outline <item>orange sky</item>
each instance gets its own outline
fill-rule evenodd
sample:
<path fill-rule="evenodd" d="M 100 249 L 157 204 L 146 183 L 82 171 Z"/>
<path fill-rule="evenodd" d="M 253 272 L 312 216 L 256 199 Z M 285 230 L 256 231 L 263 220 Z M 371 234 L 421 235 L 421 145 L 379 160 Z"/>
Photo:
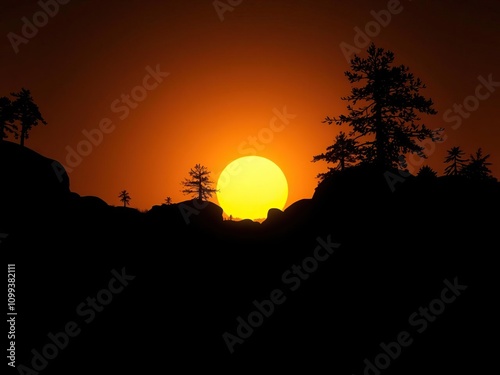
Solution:
<path fill-rule="evenodd" d="M 176 202 L 185 200 L 180 183 L 197 162 L 206 166 L 213 172 L 214 181 L 227 164 L 238 157 L 252 153 L 269 158 L 281 167 L 289 183 L 288 205 L 300 199 L 311 197 L 317 184 L 316 174 L 326 171 L 327 164 L 311 162 L 313 156 L 324 151 L 341 128 L 320 123 L 326 115 L 335 116 L 345 112 L 346 103 L 339 98 L 349 94 L 350 87 L 343 73 L 350 67 L 339 45 L 343 42 L 355 46 L 355 28 L 364 29 L 374 18 L 372 11 L 393 10 L 390 21 L 371 32 L 370 40 L 395 53 L 397 62 L 408 66 L 428 87 L 421 93 L 433 99 L 438 113 L 426 123 L 430 128 L 445 127 L 448 139 L 434 149 L 426 163 L 442 173 L 445 150 L 460 145 L 469 155 L 479 147 L 490 154 L 494 176 L 500 177 L 500 127 L 498 121 L 500 84 L 476 90 L 481 78 L 500 83 L 500 6 L 498 1 L 369 1 L 286 1 L 222 0 L 218 3 L 239 4 L 219 16 L 212 1 L 155 1 L 143 0 L 119 1 L 59 0 L 64 4 L 45 21 L 40 4 L 34 1 L 23 5 L 17 0 L 2 1 L 0 52 L 0 97 L 23 87 L 30 89 L 48 125 L 35 127 L 25 145 L 68 166 L 68 147 L 75 151 L 89 133 L 96 137 L 90 150 L 79 146 L 84 155 L 70 172 L 71 190 L 82 195 L 96 195 L 113 205 L 119 205 L 118 193 L 125 188 L 132 197 L 131 206 L 145 210 L 162 203 L 168 195 Z M 34 16 L 40 27 L 22 43 L 13 46 L 7 35 L 12 32 L 23 38 L 24 17 L 31 22 Z M 453 105 L 466 103 L 460 125 Z M 101 122 L 105 125 L 101 140 L 97 133 Z M 259 144 L 249 144 L 255 138 Z M 54 4 L 54 0 L 41 1 Z"/>

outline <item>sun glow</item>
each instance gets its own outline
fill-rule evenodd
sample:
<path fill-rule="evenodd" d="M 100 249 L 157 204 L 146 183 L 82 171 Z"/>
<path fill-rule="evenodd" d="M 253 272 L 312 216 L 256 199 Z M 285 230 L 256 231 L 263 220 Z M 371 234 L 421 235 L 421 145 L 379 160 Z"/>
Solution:
<path fill-rule="evenodd" d="M 225 214 L 236 219 L 249 219 L 253 220 L 266 218 L 269 209 L 274 208 L 283 209 L 286 203 L 288 196 L 288 184 L 285 176 L 281 169 L 273 162 L 263 157 L 257 156 L 246 156 L 237 159 L 228 164 L 219 176 L 217 184 L 217 199 Z"/>

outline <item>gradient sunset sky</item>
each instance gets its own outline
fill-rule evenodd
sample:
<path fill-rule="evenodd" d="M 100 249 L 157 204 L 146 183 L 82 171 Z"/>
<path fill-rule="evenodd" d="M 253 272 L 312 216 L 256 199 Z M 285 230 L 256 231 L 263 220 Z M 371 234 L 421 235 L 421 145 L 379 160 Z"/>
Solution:
<path fill-rule="evenodd" d="M 313 156 L 323 152 L 342 128 L 321 123 L 324 117 L 344 114 L 347 103 L 340 98 L 349 94 L 350 87 L 344 73 L 350 66 L 340 45 L 360 46 L 363 38 L 355 38 L 357 32 L 371 25 L 369 40 L 395 53 L 395 63 L 407 65 L 428 86 L 421 94 L 432 99 L 439 114 L 425 121 L 430 128 L 444 127 L 447 139 L 436 147 L 424 163 L 443 173 L 445 151 L 453 146 L 460 146 L 469 155 L 480 147 L 491 156 L 493 174 L 500 179 L 500 4 L 499 0 L 455 1 L 408 0 L 396 1 L 231 0 L 117 1 L 65 0 L 46 22 L 39 1 L 5 0 L 0 7 L 0 60 L 0 97 L 25 87 L 30 90 L 47 124 L 33 129 L 26 146 L 70 168 L 71 190 L 81 195 L 95 195 L 112 205 L 120 205 L 118 193 L 125 188 L 132 195 L 131 206 L 143 210 L 162 203 L 168 195 L 176 203 L 190 198 L 181 193 L 181 182 L 196 163 L 204 164 L 211 171 L 214 181 L 229 162 L 244 155 L 255 154 L 273 160 L 285 173 L 289 186 L 288 206 L 299 199 L 311 197 L 318 182 L 316 175 L 327 170 L 325 162 L 312 163 Z M 79 143 L 101 125 L 108 131 L 79 162 L 68 162 L 68 149 L 77 150 Z M 389 7 L 394 11 L 377 32 L 373 17 Z M 26 20 L 43 25 L 35 32 L 24 26 Z M 25 40 L 16 45 L 12 32 Z M 455 104 L 463 105 L 461 115 Z M 138 100 L 123 98 L 133 94 Z"/>

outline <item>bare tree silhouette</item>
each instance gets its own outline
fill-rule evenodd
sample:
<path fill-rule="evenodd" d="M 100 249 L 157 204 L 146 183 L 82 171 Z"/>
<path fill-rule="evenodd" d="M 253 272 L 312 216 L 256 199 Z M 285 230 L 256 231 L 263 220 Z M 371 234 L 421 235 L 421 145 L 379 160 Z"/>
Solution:
<path fill-rule="evenodd" d="M 181 191 L 185 194 L 191 195 L 201 201 L 211 198 L 213 194 L 219 190 L 213 188 L 214 182 L 210 180 L 210 171 L 204 166 L 200 164 L 196 164 L 189 172 L 189 178 L 185 178 L 182 182 L 182 185 L 186 188 Z"/>

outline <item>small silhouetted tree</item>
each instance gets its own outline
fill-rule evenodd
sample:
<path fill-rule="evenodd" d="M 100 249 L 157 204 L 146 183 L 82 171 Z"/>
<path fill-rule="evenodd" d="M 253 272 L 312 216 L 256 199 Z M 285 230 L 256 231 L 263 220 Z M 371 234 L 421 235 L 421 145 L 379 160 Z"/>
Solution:
<path fill-rule="evenodd" d="M 464 166 L 462 170 L 462 174 L 466 177 L 473 180 L 489 180 L 494 179 L 491 171 L 488 167 L 493 164 L 487 161 L 491 155 L 483 155 L 482 148 L 479 148 L 475 154 L 471 154 L 468 163 Z"/>
<path fill-rule="evenodd" d="M 317 177 L 321 180 L 323 180 L 334 171 L 342 171 L 347 167 L 351 166 L 358 162 L 360 157 L 356 139 L 351 138 L 343 132 L 341 131 L 335 138 L 334 144 L 326 148 L 326 152 L 318 155 L 313 156 L 313 162 L 321 161 L 325 161 L 328 163 L 337 163 L 334 168 L 329 168 L 329 172 L 325 173 L 320 173 Z"/>
<path fill-rule="evenodd" d="M 126 190 L 122 190 L 119 195 L 120 200 L 123 204 L 125 208 L 126 207 L 128 206 L 131 199 L 130 195 L 129 194 Z"/>
<path fill-rule="evenodd" d="M 24 147 L 25 139 L 29 139 L 29 131 L 35 126 L 41 123 L 41 124 L 46 125 L 47 123 L 42 116 L 37 104 L 35 103 L 29 89 L 22 88 L 19 92 L 10 94 L 17 99 L 12 102 L 14 117 L 14 119 L 19 122 L 19 134 L 17 135 L 20 139 L 20 145 Z"/>
<path fill-rule="evenodd" d="M 444 174 L 448 176 L 457 176 L 461 174 L 462 170 L 467 163 L 468 160 L 462 157 L 466 154 L 460 147 L 456 146 L 447 151 L 447 155 L 444 162 L 448 164 L 445 169 Z"/>
<path fill-rule="evenodd" d="M 165 197 L 165 204 L 167 205 L 171 205 L 172 203 L 172 199 L 169 195 L 166 199 Z"/>
<path fill-rule="evenodd" d="M 181 191 L 187 195 L 191 195 L 201 201 L 211 198 L 213 194 L 219 190 L 213 188 L 214 183 L 210 178 L 210 171 L 204 166 L 200 164 L 196 164 L 189 172 L 189 178 L 185 178 L 182 184 L 185 188 Z"/>
<path fill-rule="evenodd" d="M 438 112 L 433 107 L 433 101 L 421 95 L 420 90 L 426 87 L 419 78 L 415 77 L 405 65 L 394 65 L 394 53 L 377 47 L 372 42 L 367 50 L 368 57 L 364 58 L 356 55 L 350 60 L 350 70 L 344 73 L 352 87 L 350 96 L 340 98 L 349 102 L 347 106 L 348 114 L 332 118 L 327 116 L 323 123 L 342 125 L 347 124 L 351 129 L 349 136 L 359 142 L 358 148 L 362 161 L 376 165 L 385 170 L 399 167 L 400 161 L 399 156 L 414 152 L 421 157 L 426 158 L 422 141 L 426 140 L 437 141 L 441 140 L 440 135 L 443 129 L 430 130 L 425 124 L 420 124 L 420 114 L 434 115 Z"/>
<path fill-rule="evenodd" d="M 13 106 L 11 100 L 7 97 L 0 97 L 0 143 L 3 139 L 8 137 L 9 133 L 16 135 L 17 127 L 14 122 L 14 117 Z"/>
<path fill-rule="evenodd" d="M 419 170 L 416 176 L 418 178 L 424 180 L 433 180 L 437 178 L 437 172 L 433 170 L 430 166 L 426 165 L 423 165 Z"/>

